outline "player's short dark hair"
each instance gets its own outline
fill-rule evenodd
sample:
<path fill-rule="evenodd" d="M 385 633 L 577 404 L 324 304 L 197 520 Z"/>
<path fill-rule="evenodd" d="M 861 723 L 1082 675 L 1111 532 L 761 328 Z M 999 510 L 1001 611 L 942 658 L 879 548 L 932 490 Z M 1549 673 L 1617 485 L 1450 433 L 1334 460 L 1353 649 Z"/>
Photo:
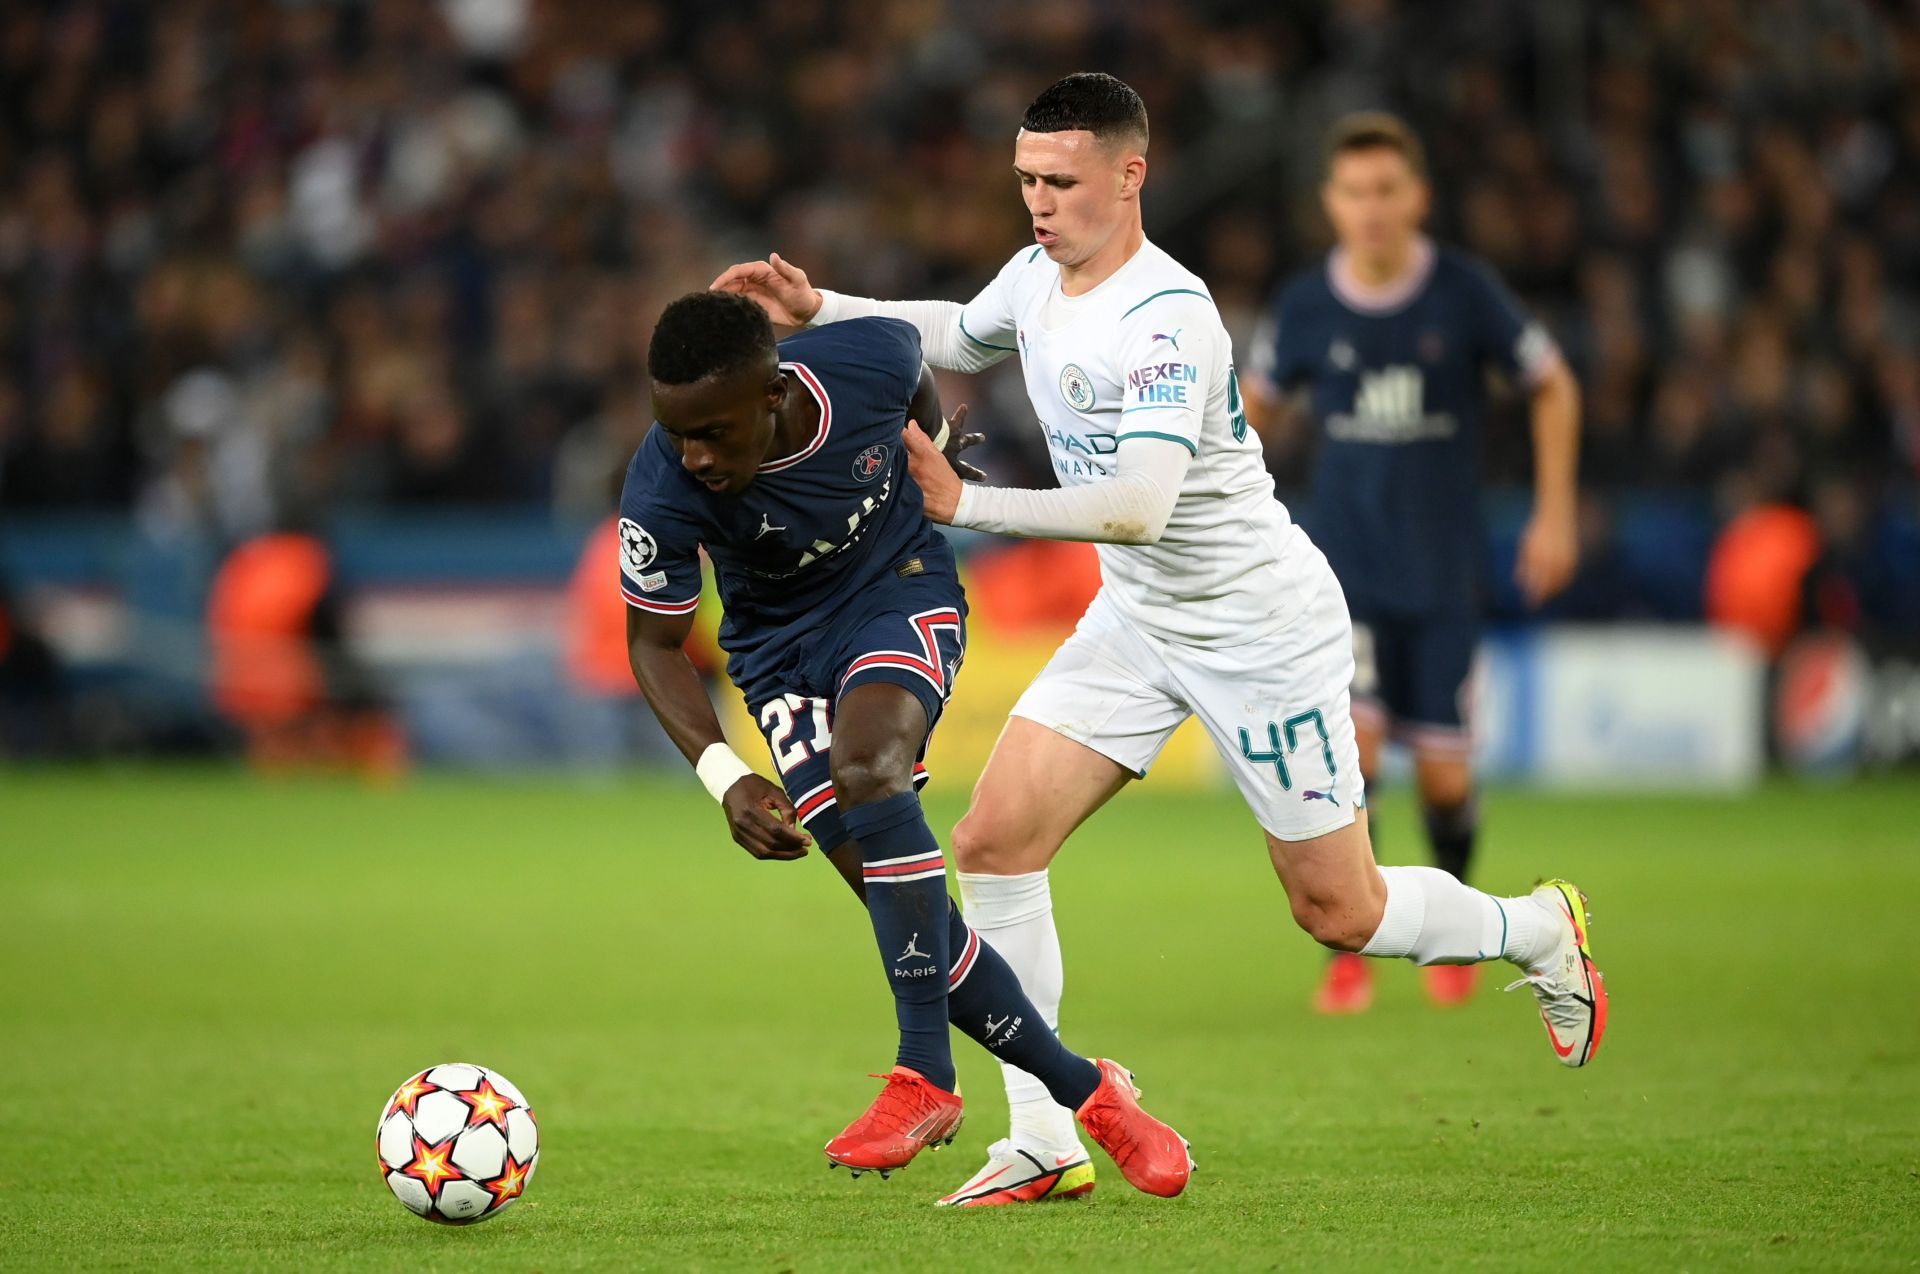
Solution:
<path fill-rule="evenodd" d="M 1336 121 L 1329 133 L 1325 150 L 1324 175 L 1330 175 L 1334 161 L 1342 155 L 1377 149 L 1385 149 L 1401 155 L 1415 176 L 1424 181 L 1428 178 L 1424 147 L 1410 126 L 1398 116 L 1388 112 L 1374 110 L 1349 114 Z"/>
<path fill-rule="evenodd" d="M 654 382 L 681 386 L 758 362 L 777 363 L 776 342 L 769 317 L 759 304 L 736 293 L 700 291 L 683 295 L 666 306 L 655 327 L 648 349 L 648 374 Z"/>
<path fill-rule="evenodd" d="M 1144 102 L 1136 91 L 1116 77 L 1097 71 L 1071 74 L 1049 86 L 1029 105 L 1021 125 L 1025 131 L 1039 133 L 1086 130 L 1102 142 L 1117 140 L 1133 140 L 1144 153 L 1148 140 L 1148 118 Z"/>

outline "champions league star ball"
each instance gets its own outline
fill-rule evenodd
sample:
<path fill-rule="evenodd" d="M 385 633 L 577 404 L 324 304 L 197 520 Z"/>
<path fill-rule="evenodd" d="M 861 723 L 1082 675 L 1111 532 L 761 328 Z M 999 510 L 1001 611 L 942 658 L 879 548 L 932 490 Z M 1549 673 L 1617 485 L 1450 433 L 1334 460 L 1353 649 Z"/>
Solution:
<path fill-rule="evenodd" d="M 438 1065 L 413 1076 L 394 1093 L 380 1115 L 376 1140 L 379 1170 L 389 1189 L 412 1213 L 438 1223 L 469 1224 L 491 1218 L 513 1204 L 534 1176 L 538 1158 L 538 1131 L 534 1116 L 522 1093 L 501 1074 L 476 1065 L 459 1063 Z"/>

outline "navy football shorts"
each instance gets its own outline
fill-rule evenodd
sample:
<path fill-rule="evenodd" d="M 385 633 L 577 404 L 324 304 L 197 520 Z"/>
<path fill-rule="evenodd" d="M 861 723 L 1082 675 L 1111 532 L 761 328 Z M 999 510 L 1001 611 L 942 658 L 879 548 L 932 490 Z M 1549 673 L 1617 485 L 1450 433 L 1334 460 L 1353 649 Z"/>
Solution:
<path fill-rule="evenodd" d="M 1353 615 L 1355 668 L 1352 696 L 1356 718 L 1371 713 L 1385 717 L 1392 734 L 1416 746 L 1464 746 L 1467 742 L 1471 671 L 1481 628 L 1478 618 L 1472 615 L 1394 616 L 1357 614 Z"/>
<path fill-rule="evenodd" d="M 831 777 L 831 741 L 837 704 L 848 691 L 870 682 L 897 685 L 912 693 L 927 711 L 927 736 L 921 741 L 920 758 L 949 695 L 965 651 L 965 605 L 956 584 L 944 605 L 931 589 L 918 589 L 922 609 L 878 613 L 851 622 L 816 649 L 800 667 L 781 674 L 782 688 L 749 705 L 767 741 L 776 769 L 801 821 L 822 852 L 829 852 L 848 839 L 838 812 Z M 927 780 L 926 768 L 917 759 L 912 780 L 917 789 Z"/>

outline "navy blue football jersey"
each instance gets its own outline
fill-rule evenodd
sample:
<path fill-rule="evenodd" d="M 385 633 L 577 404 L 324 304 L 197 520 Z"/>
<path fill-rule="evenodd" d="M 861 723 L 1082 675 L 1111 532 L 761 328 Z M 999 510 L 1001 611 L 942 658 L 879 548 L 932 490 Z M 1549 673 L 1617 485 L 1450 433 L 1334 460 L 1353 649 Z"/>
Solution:
<path fill-rule="evenodd" d="M 818 432 L 800 451 L 763 463 L 755 480 L 739 495 L 713 493 L 686 472 L 664 429 L 656 423 L 629 465 L 621 501 L 621 587 L 628 604 L 658 614 L 688 614 L 696 607 L 701 587 L 700 548 L 712 559 L 725 615 L 718 638 L 729 656 L 729 677 L 753 700 L 756 683 L 805 658 L 808 640 L 825 632 L 845 607 L 873 614 L 886 608 L 890 591 L 908 592 L 928 575 L 955 576 L 952 549 L 924 515 L 921 491 L 909 475 L 901 434 L 923 368 L 919 334 L 909 323 L 872 316 L 805 330 L 780 343 L 781 368 L 800 382 L 819 404 Z"/>
<path fill-rule="evenodd" d="M 1410 615 L 1477 610 L 1483 535 L 1478 509 L 1481 444 L 1488 368 L 1531 383 L 1559 358 L 1552 341 L 1487 267 L 1471 256 L 1422 241 L 1416 271 L 1405 285 L 1372 297 L 1347 280 L 1339 252 L 1284 284 L 1272 305 L 1270 338 L 1259 341 L 1252 370 L 1281 390 L 1307 385 L 1321 438 L 1303 524 L 1333 565 L 1356 615 Z"/>

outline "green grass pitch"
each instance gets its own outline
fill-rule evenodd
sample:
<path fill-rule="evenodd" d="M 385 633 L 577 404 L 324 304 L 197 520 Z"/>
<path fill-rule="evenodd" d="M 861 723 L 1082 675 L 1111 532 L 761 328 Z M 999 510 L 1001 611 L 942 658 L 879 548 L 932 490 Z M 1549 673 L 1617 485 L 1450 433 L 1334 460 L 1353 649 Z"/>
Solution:
<path fill-rule="evenodd" d="M 1152 1106 L 1191 1137 L 1203 1171 L 1175 1202 L 1133 1194 L 1106 1160 L 1092 1201 L 960 1214 L 931 1208 L 1004 1126 L 997 1074 L 973 1044 L 955 1040 L 973 1115 L 956 1146 L 885 1182 L 826 1171 L 820 1145 L 867 1102 L 891 1056 L 891 1012 L 863 916 L 824 863 L 755 864 L 726 840 L 720 816 L 698 788 L 652 782 L 598 786 L 421 779 L 389 791 L 324 781 L 264 782 L 216 772 L 22 772 L 0 778 L 0 1268 L 357 1270 L 836 1269 L 1888 1269 L 1920 1262 L 1920 985 L 1911 947 L 1920 882 L 1920 784 L 1905 779 L 1830 790 L 1776 786 L 1746 800 L 1489 795 L 1483 881 L 1516 892 L 1542 870 L 1571 875 L 1592 897 L 1596 951 L 1614 994 L 1611 1033 L 1592 1067 L 1569 1073 L 1550 1057 L 1530 997 L 1500 995 L 1501 966 L 1466 1009 L 1428 1009 L 1410 966 L 1386 965 L 1371 1014 L 1323 1021 L 1305 1007 L 1320 958 L 1290 923 L 1258 838 L 1235 801 L 1128 793 L 1082 831 L 1054 869 L 1068 965 L 1067 1040 L 1133 1066 Z M 543 1122 L 542 1170 L 520 1206 L 482 1227 L 436 1228 L 407 1215 L 374 1173 L 373 1122 L 388 1091 L 421 1066 L 458 1059 L 497 1066 L 527 1092 Z M 1387 859 L 1418 852 L 1404 793 L 1382 798 Z M 951 826 L 962 786 L 949 778 L 929 801 L 937 828 Z"/>

